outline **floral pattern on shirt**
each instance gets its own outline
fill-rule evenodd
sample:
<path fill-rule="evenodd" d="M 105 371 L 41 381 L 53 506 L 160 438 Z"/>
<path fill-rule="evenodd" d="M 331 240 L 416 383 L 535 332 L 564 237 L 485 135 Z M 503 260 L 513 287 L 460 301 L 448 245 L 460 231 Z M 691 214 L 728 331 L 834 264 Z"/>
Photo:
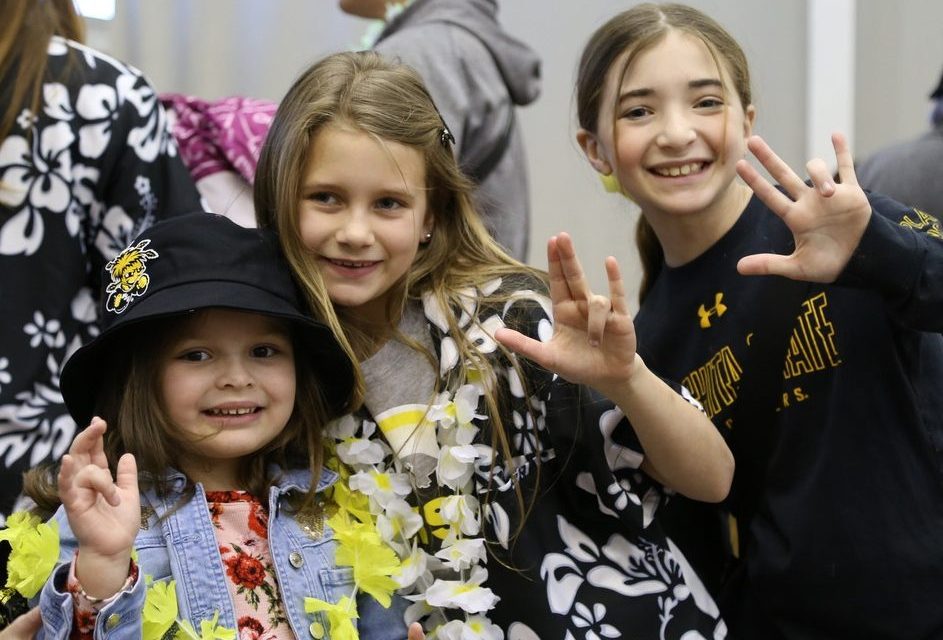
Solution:
<path fill-rule="evenodd" d="M 217 538 L 238 625 L 240 639 L 272 640 L 292 636 L 281 602 L 274 568 L 268 544 L 268 513 L 261 502 L 253 496 L 243 491 L 207 491 L 206 496 Z"/>

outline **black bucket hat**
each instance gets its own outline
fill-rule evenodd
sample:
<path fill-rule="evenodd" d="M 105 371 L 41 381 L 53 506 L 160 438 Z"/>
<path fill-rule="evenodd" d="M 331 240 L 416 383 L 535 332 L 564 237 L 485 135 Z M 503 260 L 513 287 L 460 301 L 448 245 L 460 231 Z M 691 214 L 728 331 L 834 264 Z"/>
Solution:
<path fill-rule="evenodd" d="M 329 328 L 306 315 L 289 268 L 280 251 L 277 238 L 272 232 L 241 227 L 224 216 L 200 212 L 174 217 L 158 223 L 144 231 L 123 251 L 104 267 L 100 301 L 100 335 L 69 357 L 61 372 L 60 387 L 67 407 L 81 429 L 92 419 L 106 360 L 118 348 L 129 348 L 114 342 L 127 327 L 152 319 L 185 314 L 201 309 L 215 307 L 263 314 L 291 321 L 297 329 L 296 359 L 305 358 L 316 373 L 324 395 L 335 414 L 347 410 L 354 382 L 353 365 Z"/>

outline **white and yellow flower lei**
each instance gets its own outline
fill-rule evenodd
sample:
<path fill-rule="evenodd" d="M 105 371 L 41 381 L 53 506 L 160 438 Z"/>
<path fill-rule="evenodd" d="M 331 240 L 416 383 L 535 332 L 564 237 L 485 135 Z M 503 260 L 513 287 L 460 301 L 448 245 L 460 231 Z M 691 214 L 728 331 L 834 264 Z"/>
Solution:
<path fill-rule="evenodd" d="M 340 549 L 338 564 L 347 544 L 343 528 L 355 522 L 394 554 L 400 567 L 389 574 L 399 593 L 414 603 L 406 609 L 406 624 L 425 619 L 427 638 L 502 640 L 505 634 L 485 615 L 500 599 L 485 585 L 487 556 L 482 531 L 481 504 L 472 492 L 476 462 L 491 459 L 491 447 L 473 443 L 479 430 L 473 421 L 485 417 L 476 413 L 482 390 L 477 384 L 465 384 L 452 395 L 442 392 L 431 405 L 404 405 L 375 416 L 376 423 L 347 415 L 328 426 L 328 435 L 333 441 L 327 465 L 341 475 L 332 492 L 339 511 L 328 522 L 335 530 Z M 428 488 L 433 481 L 450 494 L 425 503 L 421 514 L 405 500 L 417 488 Z M 428 533 L 441 540 L 441 549 L 433 555 L 425 551 L 420 542 Z M 378 425 L 385 439 L 375 434 Z M 358 559 L 353 563 L 356 580 Z M 385 459 L 392 459 L 391 466 L 384 465 Z"/>

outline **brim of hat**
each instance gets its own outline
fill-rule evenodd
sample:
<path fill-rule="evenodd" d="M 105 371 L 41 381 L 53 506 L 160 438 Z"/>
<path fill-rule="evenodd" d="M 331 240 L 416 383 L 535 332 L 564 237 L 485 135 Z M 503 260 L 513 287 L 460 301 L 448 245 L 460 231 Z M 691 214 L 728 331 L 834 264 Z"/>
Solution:
<path fill-rule="evenodd" d="M 125 335 L 127 329 L 143 322 L 185 314 L 208 308 L 222 308 L 286 319 L 295 323 L 300 340 L 295 355 L 296 360 L 304 357 L 316 373 L 330 407 L 336 413 L 346 411 L 354 383 L 354 367 L 328 327 L 298 312 L 294 304 L 269 292 L 247 284 L 229 281 L 202 282 L 188 283 L 155 292 L 137 301 L 122 317 L 90 343 L 79 349 L 66 361 L 60 376 L 60 387 L 66 406 L 79 428 L 87 426 L 93 416 L 106 364 L 114 351 L 133 349 L 133 344 L 120 344 L 115 341 Z"/>

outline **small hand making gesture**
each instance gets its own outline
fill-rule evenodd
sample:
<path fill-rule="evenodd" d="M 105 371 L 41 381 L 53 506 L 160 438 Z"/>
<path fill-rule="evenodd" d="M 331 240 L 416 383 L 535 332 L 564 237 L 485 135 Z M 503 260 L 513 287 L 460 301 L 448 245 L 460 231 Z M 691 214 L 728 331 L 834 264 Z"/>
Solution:
<path fill-rule="evenodd" d="M 140 500 L 138 490 L 136 462 L 133 455 L 125 454 L 118 461 L 116 476 L 113 480 L 104 451 L 103 436 L 107 428 L 105 421 L 95 417 L 87 428 L 78 434 L 62 461 L 58 479 L 59 494 L 71 527 L 79 544 L 79 550 L 76 562 L 76 576 L 88 596 L 104 599 L 115 594 L 127 580 L 132 546 L 140 525 Z"/>
<path fill-rule="evenodd" d="M 614 257 L 608 257 L 605 264 L 609 283 L 609 297 L 592 293 L 569 235 L 563 232 L 548 241 L 548 265 L 550 292 L 553 309 L 554 331 L 552 339 L 545 343 L 525 336 L 511 329 L 498 329 L 495 338 L 510 349 L 557 373 L 570 382 L 588 385 L 615 399 L 616 387 L 627 382 L 637 369 L 636 337 L 618 265 Z"/>
<path fill-rule="evenodd" d="M 562 232 L 548 242 L 550 291 L 553 308 L 554 332 L 550 341 L 540 342 L 507 327 L 497 330 L 494 337 L 505 346 L 571 382 L 592 386 L 618 405 L 630 422 L 646 453 L 641 469 L 657 480 L 691 498 L 707 501 L 719 501 L 727 495 L 733 471 L 733 458 L 722 438 L 707 417 L 650 371 L 636 352 L 636 336 L 617 262 L 610 256 L 606 260 L 610 297 L 592 294 L 570 237 Z"/>
<path fill-rule="evenodd" d="M 747 143 L 749 149 L 770 174 L 785 190 L 785 194 L 772 185 L 743 159 L 736 164 L 740 176 L 766 205 L 783 220 L 795 237 L 795 251 L 790 255 L 760 254 L 743 257 L 738 264 L 738 271 L 745 275 L 781 275 L 795 280 L 830 283 L 838 277 L 858 245 L 871 216 L 871 207 L 864 192 L 857 182 L 851 153 L 843 135 L 833 134 L 832 141 L 836 156 L 840 183 L 835 182 L 822 159 L 811 159 L 806 166 L 812 185 L 807 184 L 758 136 L 752 136 Z"/>

